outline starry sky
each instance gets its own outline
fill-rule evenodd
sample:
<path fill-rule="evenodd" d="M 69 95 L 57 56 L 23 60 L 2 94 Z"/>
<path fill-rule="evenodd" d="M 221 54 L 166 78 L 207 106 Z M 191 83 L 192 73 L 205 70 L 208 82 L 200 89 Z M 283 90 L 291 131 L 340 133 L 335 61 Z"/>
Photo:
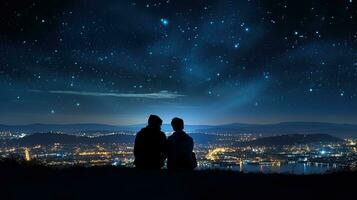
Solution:
<path fill-rule="evenodd" d="M 0 124 L 52 123 L 81 123 L 88 122 L 112 124 L 133 124 L 145 122 L 148 115 L 152 113 L 160 115 L 166 123 L 174 116 L 183 117 L 187 124 L 218 124 L 238 122 L 245 123 L 271 123 L 287 121 L 313 121 L 357 124 L 357 8 L 355 0 L 301 0 L 297 1 L 263 0 L 107 0 L 100 1 L 83 0 L 2 0 L 0 8 Z"/>

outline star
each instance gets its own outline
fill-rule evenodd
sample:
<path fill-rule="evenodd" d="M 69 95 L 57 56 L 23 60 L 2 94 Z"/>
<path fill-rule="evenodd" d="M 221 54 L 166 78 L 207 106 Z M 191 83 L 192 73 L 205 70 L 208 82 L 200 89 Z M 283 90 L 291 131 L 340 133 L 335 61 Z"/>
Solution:
<path fill-rule="evenodd" d="M 265 79 L 269 79 L 270 77 L 270 73 L 268 72 L 263 72 L 263 75 Z"/>
<path fill-rule="evenodd" d="M 0 98 L 1 112 L 15 123 L 30 121 L 44 122 L 46 115 L 40 116 L 38 111 L 42 110 L 49 115 L 54 114 L 59 120 L 68 115 L 75 122 L 85 121 L 87 114 L 96 115 L 99 111 L 104 117 L 91 119 L 106 122 L 115 121 L 111 117 L 121 112 L 123 120 L 141 121 L 145 112 L 155 106 L 164 113 L 175 113 L 176 105 L 182 105 L 183 109 L 182 113 L 193 113 L 193 106 L 197 105 L 198 99 L 202 102 L 197 110 L 207 110 L 214 104 L 209 102 L 213 98 L 220 101 L 216 103 L 223 106 L 219 110 L 222 123 L 229 118 L 240 119 L 248 112 L 246 108 L 255 108 L 256 111 L 267 112 L 265 117 L 252 112 L 249 120 L 275 121 L 299 118 L 295 113 L 309 114 L 314 105 L 314 113 L 308 120 L 340 122 L 346 109 L 357 107 L 356 95 L 357 91 L 357 64 L 355 59 L 354 42 L 357 38 L 357 34 L 352 25 L 355 19 L 352 0 L 324 3 L 315 0 L 312 6 L 308 0 L 299 1 L 296 5 L 287 1 L 266 3 L 257 6 L 251 1 L 212 0 L 198 1 L 187 6 L 183 1 L 178 1 L 173 4 L 171 0 L 136 2 L 123 0 L 96 2 L 83 6 L 82 4 L 64 5 L 65 9 L 36 4 L 34 12 L 27 12 L 26 8 L 3 14 L 2 18 L 7 22 L 1 34 L 2 42 L 0 49 L 4 54 L 0 69 L 0 85 L 4 98 Z M 14 112 L 24 112 L 36 118 L 15 117 L 20 115 Z M 210 115 L 201 115 L 213 123 L 216 110 Z M 108 12 L 107 7 L 119 7 L 121 12 Z M 357 114 L 346 120 L 356 124 Z M 282 113 L 277 113 L 278 108 L 284 108 Z M 187 117 L 194 120 L 187 123 L 196 123 L 192 116 Z M 328 112 L 334 117 L 326 118 Z M 309 101 L 300 101 L 306 96 Z M 342 99 L 346 104 L 337 104 Z M 96 108 L 98 104 L 102 105 L 100 110 Z M 337 110 L 344 110 L 339 113 L 332 113 Z M 323 98 L 326 103 L 318 103 Z M 340 10 L 344 10 L 345 14 L 341 15 Z M 241 108 L 243 112 L 234 112 Z M 294 10 L 299 10 L 298 15 Z"/>
<path fill-rule="evenodd" d="M 160 21 L 163 26 L 168 26 L 169 24 L 169 20 L 165 18 L 161 18 Z"/>

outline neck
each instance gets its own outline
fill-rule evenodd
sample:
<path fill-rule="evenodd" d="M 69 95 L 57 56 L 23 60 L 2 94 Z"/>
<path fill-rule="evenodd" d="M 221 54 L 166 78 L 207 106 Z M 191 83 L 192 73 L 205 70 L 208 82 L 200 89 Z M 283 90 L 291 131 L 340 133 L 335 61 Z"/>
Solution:
<path fill-rule="evenodd" d="M 183 130 L 175 130 L 175 133 L 184 132 Z"/>

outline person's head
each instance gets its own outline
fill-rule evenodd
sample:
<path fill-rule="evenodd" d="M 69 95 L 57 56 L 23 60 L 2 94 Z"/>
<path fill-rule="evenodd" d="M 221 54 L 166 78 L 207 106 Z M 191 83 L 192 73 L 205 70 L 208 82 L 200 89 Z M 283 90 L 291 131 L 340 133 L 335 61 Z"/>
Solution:
<path fill-rule="evenodd" d="M 172 119 L 171 124 L 173 128 L 174 131 L 182 131 L 184 128 L 184 121 L 181 119 L 176 117 Z"/>
<path fill-rule="evenodd" d="M 148 126 L 152 128 L 160 128 L 162 124 L 162 119 L 156 115 L 150 115 L 148 119 Z"/>

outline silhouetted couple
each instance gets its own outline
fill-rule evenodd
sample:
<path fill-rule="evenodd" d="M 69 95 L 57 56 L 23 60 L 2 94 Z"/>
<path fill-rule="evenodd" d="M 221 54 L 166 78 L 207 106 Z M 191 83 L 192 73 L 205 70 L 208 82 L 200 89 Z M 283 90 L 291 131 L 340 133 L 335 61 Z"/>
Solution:
<path fill-rule="evenodd" d="M 157 115 L 150 115 L 147 126 L 139 131 L 136 136 L 134 148 L 135 164 L 136 167 L 142 169 L 161 169 L 164 165 L 167 158 L 167 168 L 170 170 L 193 170 L 197 165 L 196 157 L 193 151 L 193 139 L 183 131 L 184 127 L 184 123 L 182 119 L 178 118 L 174 118 L 171 123 L 174 133 L 167 138 L 165 134 L 161 131 L 162 120 Z"/>

